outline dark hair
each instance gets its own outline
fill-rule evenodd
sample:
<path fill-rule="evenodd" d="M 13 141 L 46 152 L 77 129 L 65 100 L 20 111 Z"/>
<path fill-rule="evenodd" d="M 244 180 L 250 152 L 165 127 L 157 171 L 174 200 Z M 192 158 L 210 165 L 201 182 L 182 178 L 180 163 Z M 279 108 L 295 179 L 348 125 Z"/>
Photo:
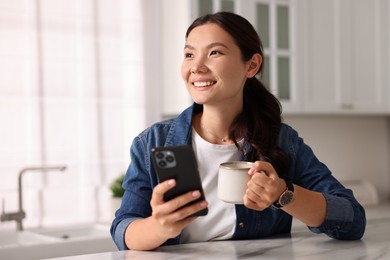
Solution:
<path fill-rule="evenodd" d="M 243 111 L 235 119 L 230 130 L 230 138 L 235 141 L 237 137 L 243 136 L 252 148 L 245 156 L 248 161 L 265 160 L 270 161 L 280 176 L 284 175 L 288 165 L 288 157 L 277 145 L 277 140 L 282 121 L 281 114 L 282 110 L 281 105 L 274 95 L 270 93 L 257 77 L 247 78 L 244 88 L 243 99 Z M 195 27 L 209 23 L 213 23 L 218 25 L 232 36 L 235 42 L 241 50 L 243 61 L 248 61 L 252 58 L 254 54 L 258 53 L 263 57 L 263 47 L 260 38 L 251 23 L 241 16 L 228 12 L 219 12 L 217 13 L 204 15 L 196 19 L 188 28 L 186 34 L 186 38 Z M 264 67 L 262 63 L 257 74 L 262 75 Z M 239 147 L 236 141 L 235 142 L 236 146 Z M 240 148 L 242 153 L 244 150 Z"/>

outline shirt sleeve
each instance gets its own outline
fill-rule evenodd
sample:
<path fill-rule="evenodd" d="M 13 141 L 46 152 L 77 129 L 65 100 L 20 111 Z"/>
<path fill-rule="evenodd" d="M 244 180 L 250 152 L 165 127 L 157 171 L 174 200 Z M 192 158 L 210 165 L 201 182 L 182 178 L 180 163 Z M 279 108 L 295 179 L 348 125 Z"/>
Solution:
<path fill-rule="evenodd" d="M 133 141 L 130 151 L 131 162 L 128 168 L 122 185 L 125 190 L 120 208 L 116 211 L 115 216 L 110 229 L 111 235 L 115 243 L 119 250 L 124 250 L 128 249 L 124 240 L 126 229 L 134 220 L 147 217 L 151 215 L 150 201 L 153 187 L 156 183 L 157 179 L 153 177 L 150 172 L 149 152 L 147 148 L 145 148 L 141 139 L 137 138 Z"/>
<path fill-rule="evenodd" d="M 296 131 L 291 128 L 288 134 L 288 146 L 287 150 L 291 161 L 291 166 L 288 174 L 295 184 L 310 190 L 322 193 L 326 200 L 327 207 L 325 221 L 320 227 L 308 227 L 312 232 L 319 233 L 323 233 L 335 239 L 352 240 L 360 239 L 363 235 L 365 231 L 366 222 L 365 211 L 355 198 L 352 191 L 346 188 L 334 177 L 332 173 L 325 164 L 318 160 L 313 151 L 303 140 Z"/>
<path fill-rule="evenodd" d="M 343 240 L 354 240 L 361 239 L 363 235 L 365 230 L 366 220 L 363 208 L 358 204 L 354 205 L 352 202 L 345 198 L 323 194 L 326 200 L 327 206 L 326 217 L 324 223 L 319 227 L 309 227 L 310 230 L 315 233 L 323 233 L 327 235 L 332 238 Z"/>

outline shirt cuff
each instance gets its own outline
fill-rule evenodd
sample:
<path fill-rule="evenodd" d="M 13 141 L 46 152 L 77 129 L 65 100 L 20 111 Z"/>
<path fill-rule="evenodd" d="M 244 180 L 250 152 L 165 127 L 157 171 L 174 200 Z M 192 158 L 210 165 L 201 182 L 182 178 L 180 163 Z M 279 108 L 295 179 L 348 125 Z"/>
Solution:
<path fill-rule="evenodd" d="M 344 198 L 340 197 L 333 196 L 328 194 L 323 194 L 326 200 L 327 206 L 326 215 L 324 223 L 319 227 L 309 227 L 310 230 L 315 233 L 325 233 L 332 237 L 337 236 L 336 234 L 341 230 L 348 230 L 352 224 L 354 216 L 354 213 L 352 205 L 350 201 Z"/>
<path fill-rule="evenodd" d="M 128 226 L 131 223 L 138 218 L 126 218 L 128 219 L 123 219 L 117 226 L 115 230 L 114 237 L 114 241 L 119 250 L 128 250 L 128 247 L 126 246 L 125 239 L 125 233 Z"/>

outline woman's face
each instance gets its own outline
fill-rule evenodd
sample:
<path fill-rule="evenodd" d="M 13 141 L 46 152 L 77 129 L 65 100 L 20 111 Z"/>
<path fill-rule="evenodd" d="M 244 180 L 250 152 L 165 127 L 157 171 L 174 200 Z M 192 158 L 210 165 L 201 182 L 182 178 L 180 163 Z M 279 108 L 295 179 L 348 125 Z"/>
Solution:
<path fill-rule="evenodd" d="M 243 61 L 241 52 L 231 36 L 219 26 L 213 23 L 209 23 L 194 28 L 188 36 L 184 50 L 184 58 L 181 69 L 181 73 L 188 90 L 194 101 L 199 104 L 216 105 L 238 105 L 242 106 L 243 87 L 247 78 L 253 75 L 249 75 L 250 61 L 246 62 Z"/>

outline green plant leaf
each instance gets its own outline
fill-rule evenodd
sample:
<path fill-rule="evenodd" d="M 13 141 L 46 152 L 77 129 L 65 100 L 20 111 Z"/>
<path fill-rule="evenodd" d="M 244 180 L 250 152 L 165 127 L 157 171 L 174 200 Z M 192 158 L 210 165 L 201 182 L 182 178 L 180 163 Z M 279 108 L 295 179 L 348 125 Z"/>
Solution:
<path fill-rule="evenodd" d="M 124 176 L 126 175 L 122 174 L 121 175 L 112 181 L 110 185 L 110 188 L 112 192 L 113 197 L 123 197 L 124 191 L 125 191 L 122 187 L 123 182 L 124 178 Z"/>

